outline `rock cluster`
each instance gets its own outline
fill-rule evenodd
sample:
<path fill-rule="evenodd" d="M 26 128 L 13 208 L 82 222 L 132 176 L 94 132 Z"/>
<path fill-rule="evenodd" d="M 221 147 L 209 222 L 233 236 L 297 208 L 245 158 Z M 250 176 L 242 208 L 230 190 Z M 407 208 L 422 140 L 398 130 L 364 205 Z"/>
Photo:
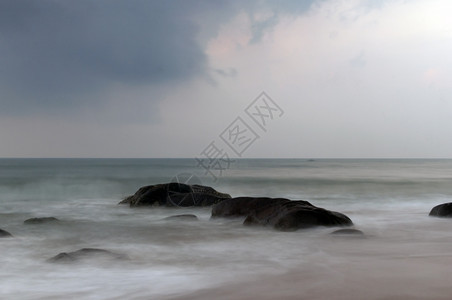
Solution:
<path fill-rule="evenodd" d="M 295 201 L 283 198 L 251 197 L 242 197 L 232 198 L 229 194 L 221 193 L 210 187 L 198 185 L 192 185 L 177 183 L 166 183 L 161 184 L 146 186 L 139 189 L 135 194 L 124 199 L 120 204 L 128 204 L 132 207 L 145 206 L 167 206 L 171 207 L 178 206 L 184 207 L 195 206 L 212 206 L 212 218 L 225 217 L 245 217 L 244 225 L 253 225 L 270 226 L 278 230 L 287 231 L 319 226 L 349 226 L 354 224 L 348 217 L 341 213 L 332 211 L 317 207 L 306 201 L 300 200 Z"/>
<path fill-rule="evenodd" d="M 145 186 L 139 189 L 135 194 L 125 198 L 120 204 L 127 204 L 131 207 L 153 206 L 176 207 L 189 207 L 212 206 L 211 218 L 243 218 L 243 225 L 254 226 L 264 226 L 283 231 L 291 231 L 319 226 L 336 227 L 353 226 L 352 220 L 344 214 L 315 206 L 307 201 L 282 198 L 254 197 L 239 197 L 233 198 L 228 194 L 219 192 L 212 188 L 207 186 L 176 183 L 167 183 Z M 49 259 L 48 262 L 61 263 L 76 262 L 91 259 L 123 260 L 129 257 L 103 249 L 89 248 L 84 248 L 73 252 L 63 252 Z M 452 202 L 435 206 L 430 212 L 429 216 L 452 218 Z M 347 236 L 364 238 L 366 237 L 362 231 L 352 228 L 344 228 L 329 233 L 335 236 Z M 179 214 L 162 219 L 162 221 L 198 221 L 198 216 L 191 214 Z M 41 217 L 25 220 L 23 224 L 43 224 L 60 222 L 56 217 Z M 0 228 L 0 238 L 13 237 L 10 233 Z"/>

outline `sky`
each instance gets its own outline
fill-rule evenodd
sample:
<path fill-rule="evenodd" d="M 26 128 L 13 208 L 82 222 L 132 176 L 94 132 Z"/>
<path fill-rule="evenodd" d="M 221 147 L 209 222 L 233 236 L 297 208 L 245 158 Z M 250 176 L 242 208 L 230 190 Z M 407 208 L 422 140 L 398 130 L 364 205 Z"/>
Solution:
<path fill-rule="evenodd" d="M 293 1 L 289 0 L 211 1 L 190 0 L 156 1 L 99 0 L 95 1 L 27 0 L 0 0 L 0 157 L 186 157 L 211 157 L 218 154 L 246 158 L 452 158 L 452 21 L 450 17 L 452 2 L 445 0 L 351 0 Z"/>

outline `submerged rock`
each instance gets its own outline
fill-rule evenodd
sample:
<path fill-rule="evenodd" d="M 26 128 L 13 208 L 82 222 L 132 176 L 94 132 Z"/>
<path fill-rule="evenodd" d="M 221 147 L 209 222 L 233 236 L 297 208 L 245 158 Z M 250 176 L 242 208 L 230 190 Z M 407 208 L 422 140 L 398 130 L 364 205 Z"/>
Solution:
<path fill-rule="evenodd" d="M 430 211 L 429 216 L 444 217 L 448 218 L 452 218 L 452 203 L 445 203 L 436 206 Z"/>
<path fill-rule="evenodd" d="M 350 228 L 346 228 L 348 229 L 340 229 L 332 232 L 329 234 L 336 235 L 351 235 L 360 236 L 364 236 L 364 234 L 361 230 Z"/>
<path fill-rule="evenodd" d="M 271 226 L 276 229 L 284 231 L 290 231 L 317 226 L 348 226 L 353 225 L 352 221 L 343 214 L 317 207 L 306 201 L 301 200 L 295 201 L 283 198 L 265 198 L 239 197 L 226 200 L 213 206 L 212 211 L 212 217 L 234 217 L 245 216 L 244 225 L 252 225 Z"/>
<path fill-rule="evenodd" d="M 221 193 L 210 187 L 199 185 L 191 185 L 179 183 L 166 183 L 141 187 L 134 195 L 127 197 L 118 204 L 128 204 L 132 207 L 145 206 L 163 206 L 172 207 L 209 206 L 220 202 L 231 197 L 229 194 Z"/>
<path fill-rule="evenodd" d="M 184 221 L 197 221 L 199 220 L 197 216 L 192 214 L 182 214 L 180 215 L 176 215 L 167 217 L 162 220 L 167 220 Z"/>
<path fill-rule="evenodd" d="M 31 218 L 24 221 L 24 224 L 39 224 L 52 223 L 59 222 L 59 220 L 57 218 L 53 217 L 40 217 L 36 218 Z"/>
<path fill-rule="evenodd" d="M 0 229 L 0 238 L 13 237 L 11 236 L 13 235 L 8 232 L 4 230 Z"/>
<path fill-rule="evenodd" d="M 93 258 L 102 259 L 109 259 L 120 260 L 127 259 L 127 256 L 102 249 L 90 248 L 85 248 L 72 252 L 67 253 L 63 252 L 47 260 L 49 262 L 67 263 L 80 261 L 86 259 L 95 259 Z"/>

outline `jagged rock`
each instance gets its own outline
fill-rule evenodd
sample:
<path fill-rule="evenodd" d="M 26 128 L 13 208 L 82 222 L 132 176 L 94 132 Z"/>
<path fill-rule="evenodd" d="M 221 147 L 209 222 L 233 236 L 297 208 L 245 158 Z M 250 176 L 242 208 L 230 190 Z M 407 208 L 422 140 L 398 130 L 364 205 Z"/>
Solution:
<path fill-rule="evenodd" d="M 167 220 L 184 221 L 197 221 L 199 220 L 197 216 L 192 214 L 184 214 L 180 215 L 176 215 L 167 217 L 162 220 Z"/>
<path fill-rule="evenodd" d="M 239 197 L 226 200 L 213 206 L 212 211 L 212 217 L 231 217 L 246 216 L 244 225 L 252 225 L 271 226 L 276 229 L 284 231 L 289 231 L 317 226 L 349 226 L 353 224 L 351 220 L 343 214 L 317 207 L 306 201 L 294 201 L 283 198 L 265 198 Z"/>
<path fill-rule="evenodd" d="M 452 203 L 446 203 L 435 206 L 431 211 L 430 210 L 429 216 L 443 217 L 447 218 L 451 218 L 452 216 Z"/>
<path fill-rule="evenodd" d="M 57 218 L 53 217 L 40 217 L 36 218 L 31 218 L 24 221 L 24 224 L 41 224 L 50 223 L 59 222 L 59 220 Z"/>
<path fill-rule="evenodd" d="M 146 186 L 139 189 L 134 195 L 127 197 L 118 204 L 128 204 L 132 207 L 143 206 L 163 206 L 172 207 L 209 206 L 220 202 L 231 197 L 229 194 L 221 193 L 210 187 L 199 185 L 190 185 L 179 183 L 168 183 L 164 184 L 161 184 Z"/>
<path fill-rule="evenodd" d="M 127 259 L 127 256 L 102 249 L 90 248 L 84 248 L 73 252 L 65 253 L 67 252 L 59 253 L 59 254 L 47 260 L 49 262 L 68 263 L 80 261 L 86 259 L 92 259 L 96 258 L 101 259 L 109 259 L 120 260 Z"/>
<path fill-rule="evenodd" d="M 0 229 L 0 238 L 13 237 L 11 236 L 13 235 L 8 232 L 4 230 Z"/>

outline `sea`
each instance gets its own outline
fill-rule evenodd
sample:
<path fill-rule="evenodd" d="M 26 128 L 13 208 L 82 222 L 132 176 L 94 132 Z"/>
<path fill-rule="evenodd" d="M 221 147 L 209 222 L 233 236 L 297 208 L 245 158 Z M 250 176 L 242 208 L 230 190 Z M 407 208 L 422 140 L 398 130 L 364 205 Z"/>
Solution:
<path fill-rule="evenodd" d="M 0 239 L 0 299 L 331 299 L 452 299 L 452 219 L 429 217 L 430 210 L 436 205 L 452 201 L 452 159 L 237 159 L 214 174 L 194 159 L 0 159 L 0 227 L 14 236 Z M 282 197 L 297 200 L 306 200 L 317 206 L 346 214 L 364 235 L 331 235 L 336 228 L 320 227 L 283 233 L 267 227 L 247 227 L 242 225 L 243 219 L 210 219 L 211 208 L 152 207 L 136 208 L 117 204 L 125 197 L 132 194 L 142 186 L 175 181 L 204 184 L 235 197 L 240 196 Z M 54 263 L 47 261 L 60 253 L 76 251 L 83 248 L 103 249 L 124 255 L 127 259 L 86 259 L 72 263 Z M 60 222 L 41 224 L 24 224 L 25 220 L 37 217 L 56 217 Z M 164 219 L 179 214 L 195 214 L 199 221 Z"/>

